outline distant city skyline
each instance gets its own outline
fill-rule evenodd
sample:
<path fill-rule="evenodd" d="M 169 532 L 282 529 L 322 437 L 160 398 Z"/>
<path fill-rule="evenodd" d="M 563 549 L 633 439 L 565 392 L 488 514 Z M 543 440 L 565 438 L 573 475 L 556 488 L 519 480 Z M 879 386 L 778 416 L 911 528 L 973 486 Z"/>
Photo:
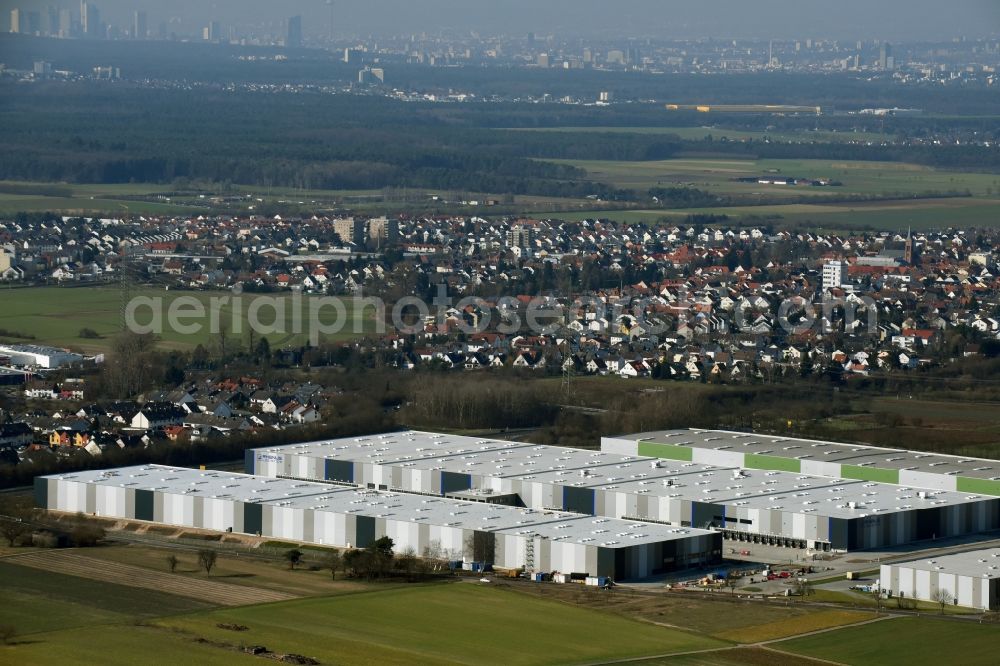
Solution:
<path fill-rule="evenodd" d="M 920 41 L 1000 36 L 1000 4 L 994 0 L 957 0 L 944 9 L 938 0 L 881 0 L 875 4 L 861 0 L 841 0 L 836 6 L 763 0 L 751 3 L 740 0 L 624 0 L 615 4 L 593 0 L 507 0 L 499 3 L 470 0 L 334 0 L 332 27 L 330 9 L 327 0 L 288 0 L 282 3 L 241 0 L 173 0 L 168 4 L 154 0 L 96 0 L 100 19 L 125 31 L 134 28 L 134 11 L 146 11 L 150 31 L 162 22 L 189 34 L 196 34 L 212 20 L 226 25 L 261 26 L 285 37 L 288 19 L 301 14 L 304 40 L 333 35 L 381 35 L 458 30 L 497 34 L 533 33 L 542 41 L 548 34 L 588 36 L 747 39 L 875 39 Z M 22 24 L 25 12 L 47 12 L 48 7 L 80 13 L 80 0 L 0 0 L 5 29 L 10 29 L 11 11 L 20 8 Z"/>

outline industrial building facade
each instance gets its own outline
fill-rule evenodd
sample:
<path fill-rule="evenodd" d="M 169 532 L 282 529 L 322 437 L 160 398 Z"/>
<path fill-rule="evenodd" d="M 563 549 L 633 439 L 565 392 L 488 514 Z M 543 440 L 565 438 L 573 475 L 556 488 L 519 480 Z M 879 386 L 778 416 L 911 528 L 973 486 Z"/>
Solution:
<path fill-rule="evenodd" d="M 1000 610 L 1000 549 L 974 551 L 908 562 L 881 565 L 879 587 L 894 597 L 902 597 L 937 603 L 944 602 L 979 610 Z"/>
<path fill-rule="evenodd" d="M 17 344 L 13 345 L 0 345 L 0 355 L 8 357 L 11 364 L 17 366 L 36 367 L 46 369 L 55 369 L 84 361 L 83 356 L 60 349 L 51 347 L 27 344 Z"/>
<path fill-rule="evenodd" d="M 236 532 L 344 548 L 364 548 L 382 536 L 392 537 L 397 554 L 412 549 L 418 556 L 434 552 L 449 559 L 481 562 L 505 569 L 571 572 L 622 579 L 637 578 L 721 561 L 722 536 L 709 531 L 595 517 L 555 511 L 541 511 L 487 503 L 338 486 L 296 480 L 150 465 L 35 478 L 35 504 L 52 511 L 81 512 L 102 517 L 142 520 L 183 527 Z"/>
<path fill-rule="evenodd" d="M 473 490 L 518 497 L 520 504 L 538 510 L 553 510 L 714 530 L 735 539 L 822 550 L 858 550 L 901 545 L 920 540 L 957 536 L 1000 528 L 1000 498 L 915 488 L 872 481 L 814 476 L 799 472 L 714 465 L 690 461 L 627 455 L 606 450 L 592 451 L 410 431 L 247 451 L 246 471 L 267 476 L 329 481 L 366 488 L 446 496 Z"/>

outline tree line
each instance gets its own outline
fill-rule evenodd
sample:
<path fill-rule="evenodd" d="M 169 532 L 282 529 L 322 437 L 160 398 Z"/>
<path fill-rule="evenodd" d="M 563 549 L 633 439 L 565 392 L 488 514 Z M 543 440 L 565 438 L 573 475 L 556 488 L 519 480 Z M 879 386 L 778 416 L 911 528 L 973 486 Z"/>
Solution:
<path fill-rule="evenodd" d="M 499 120 L 492 105 L 407 104 L 377 97 L 259 94 L 210 90 L 150 89 L 136 87 L 67 83 L 14 88 L 0 83 L 0 119 L 5 129 L 5 151 L 0 152 L 0 179 L 57 182 L 120 183 L 134 182 L 169 183 L 192 180 L 315 189 L 375 189 L 399 187 L 576 198 L 596 196 L 606 200 L 644 200 L 656 194 L 592 182 L 580 168 L 550 160 L 656 160 L 706 153 L 752 158 L 895 160 L 945 167 L 986 169 L 1000 167 L 1000 151 L 983 146 L 870 146 L 862 144 L 692 141 L 672 135 L 598 132 L 507 131 L 484 126 L 486 120 Z M 670 206 L 716 205 L 704 191 L 684 194 L 673 188 L 664 193 Z M 555 120 L 589 122 L 591 110 L 547 112 Z M 500 105 L 516 115 L 518 106 Z"/>

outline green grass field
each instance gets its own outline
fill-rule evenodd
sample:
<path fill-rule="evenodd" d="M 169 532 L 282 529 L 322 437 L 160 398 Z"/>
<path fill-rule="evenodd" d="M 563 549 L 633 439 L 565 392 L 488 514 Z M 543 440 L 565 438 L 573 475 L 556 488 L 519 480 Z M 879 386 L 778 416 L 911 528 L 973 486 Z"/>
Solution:
<path fill-rule="evenodd" d="M 31 634 L 18 637 L 12 645 L 0 646 L 0 663 L 24 666 L 45 666 L 75 664 L 101 664 L 131 666 L 174 666 L 180 663 L 186 666 L 246 666 L 269 663 L 242 653 L 196 642 L 185 636 L 140 624 L 128 623 L 91 626 L 44 633 Z M 236 643 L 240 634 L 233 634 Z"/>
<path fill-rule="evenodd" d="M 234 650 L 238 645 L 263 645 L 273 652 L 306 654 L 325 664 L 545 664 L 578 663 L 728 647 L 727 643 L 680 630 L 643 623 L 607 613 L 521 595 L 498 588 L 465 583 L 364 588 L 355 593 L 214 611 L 201 611 L 165 606 L 154 596 L 149 597 L 149 607 L 180 614 L 151 620 L 138 603 L 148 592 L 130 589 L 131 597 L 117 598 L 108 593 L 98 593 L 90 608 L 74 605 L 89 594 L 81 578 L 65 577 L 55 583 L 66 590 L 60 597 L 17 583 L 35 604 L 6 603 L 1 618 L 19 629 L 14 644 L 0 647 L 0 663 L 35 664 L 76 663 L 130 664 L 211 664 L 252 663 L 253 659 Z M 218 624 L 243 625 L 249 630 L 236 632 Z"/>
<path fill-rule="evenodd" d="M 782 642 L 775 645 L 778 649 L 855 666 L 883 666 L 887 664 L 905 664 L 909 666 L 940 666 L 945 663 L 966 666 L 994 666 L 997 662 L 997 647 L 1000 643 L 1000 626 L 982 626 L 978 624 L 919 618 L 896 618 L 858 627 L 852 627 Z"/>
<path fill-rule="evenodd" d="M 590 219 L 601 217 L 629 223 L 650 223 L 701 214 L 727 215 L 733 218 L 772 217 L 787 225 L 806 224 L 815 229 L 831 231 L 865 227 L 888 229 L 993 226 L 1000 217 L 1000 175 L 942 170 L 910 164 L 879 162 L 844 162 L 821 160 L 756 160 L 691 158 L 644 162 L 555 160 L 585 169 L 590 180 L 640 190 L 658 186 L 673 187 L 694 187 L 720 195 L 736 195 L 772 202 L 767 204 L 686 209 L 585 211 L 560 213 L 559 217 L 567 219 Z M 765 174 L 834 179 L 843 183 L 843 187 L 803 187 L 774 186 L 736 182 L 732 179 Z M 900 197 L 890 200 L 865 202 L 831 203 L 821 199 L 837 195 Z M 969 192 L 973 196 L 952 198 L 931 198 L 934 193 Z M 544 215 L 546 211 L 538 209 L 535 214 Z"/>
<path fill-rule="evenodd" d="M 230 639 L 232 634 L 216 627 L 219 622 L 235 622 L 251 627 L 240 639 L 266 645 L 272 649 L 305 652 L 325 663 L 462 663 L 541 664 L 574 663 L 721 647 L 726 643 L 682 631 L 640 623 L 614 615 L 520 595 L 493 587 L 463 584 L 412 587 L 204 613 L 163 620 L 162 624 L 214 640 Z"/>
<path fill-rule="evenodd" d="M 248 215 L 266 206 L 287 213 L 311 214 L 317 211 L 341 208 L 378 214 L 420 211 L 438 212 L 444 210 L 467 213 L 491 210 L 484 205 L 486 199 L 500 199 L 504 214 L 541 207 L 551 210 L 577 210 L 594 207 L 594 201 L 583 199 L 521 195 L 508 199 L 498 194 L 462 192 L 462 198 L 480 201 L 476 206 L 431 200 L 431 195 L 450 196 L 449 191 L 407 188 L 393 190 L 386 199 L 386 190 L 321 190 L 233 185 L 222 191 L 210 185 L 196 185 L 177 195 L 171 186 L 154 184 L 78 184 L 0 181 L 0 215 L 24 212 L 54 212 L 66 215 L 125 215 L 130 214 L 177 215 L 245 211 Z"/>
<path fill-rule="evenodd" d="M 174 595 L 84 579 L 11 564 L 0 560 L 0 579 L 3 583 L 4 603 L 0 604 L 0 625 L 12 625 L 22 634 L 102 624 L 127 622 L 137 619 L 182 613 L 208 608 L 208 604 Z"/>
<path fill-rule="evenodd" d="M 10 340 L 52 345 L 90 353 L 106 352 L 121 327 L 121 295 L 117 289 L 110 287 L 32 287 L 12 289 L 0 288 L 0 310 L 3 314 L 1 327 L 11 332 L 35 337 L 28 340 Z M 246 342 L 250 309 L 255 294 L 240 295 L 238 308 L 234 307 L 233 294 L 229 292 L 187 292 L 159 289 L 142 289 L 133 291 L 132 297 L 150 299 L 156 311 L 162 313 L 163 330 L 159 335 L 163 347 L 170 349 L 190 349 L 200 344 L 209 345 L 219 337 L 211 332 L 210 313 L 215 312 L 220 326 L 225 323 L 231 339 Z M 283 330 L 266 336 L 273 345 L 298 345 L 307 340 L 311 297 L 302 297 L 301 315 L 297 316 L 292 297 L 286 294 L 268 294 L 284 309 L 283 316 L 276 316 L 274 307 L 262 307 L 257 314 L 258 322 Z M 351 299 L 342 299 L 346 321 L 342 331 L 322 339 L 345 340 L 374 329 L 373 308 L 357 312 Z M 205 318 L 181 319 L 181 323 L 201 322 L 201 330 L 193 334 L 180 333 L 169 325 L 169 307 L 182 297 L 200 304 L 206 314 Z M 135 318 L 138 324 L 151 324 L 154 310 L 144 305 L 136 310 Z M 319 312 L 319 321 L 326 326 L 336 322 L 337 314 L 333 308 L 327 307 Z M 99 339 L 82 339 L 79 335 L 82 328 L 91 328 L 103 337 Z M 236 334 L 239 321 L 243 332 Z"/>
<path fill-rule="evenodd" d="M 22 567 L 0 559 L 0 577 L 5 603 L 0 604 L 0 623 L 17 629 L 10 645 L 0 645 L 0 663 L 41 665 L 74 663 L 223 665 L 262 663 L 238 650 L 242 645 L 260 645 L 277 654 L 294 653 L 314 658 L 325 664 L 436 664 L 577 664 L 652 657 L 642 663 L 685 666 L 817 666 L 822 658 L 858 666 L 894 663 L 975 666 L 994 663 L 1000 627 L 925 618 L 892 619 L 759 645 L 754 643 L 868 619 L 870 612 L 733 603 L 672 595 L 656 597 L 620 592 L 611 596 L 577 586 L 510 586 L 464 582 L 428 584 L 375 584 L 330 580 L 324 572 L 289 571 L 281 562 L 241 561 L 227 557 L 212 578 L 233 582 L 244 577 L 256 585 L 264 578 L 275 585 L 316 585 L 308 597 L 290 601 L 220 609 L 184 597 Z M 94 548 L 91 554 L 161 570 L 165 551 L 143 547 Z M 182 551 L 182 570 L 192 566 L 193 555 Z M 129 556 L 149 555 L 148 561 Z"/>
<path fill-rule="evenodd" d="M 574 220 L 604 218 L 622 222 L 651 224 L 661 220 L 678 222 L 690 215 L 726 215 L 733 219 L 758 218 L 773 218 L 778 226 L 804 224 L 816 231 L 836 231 L 869 227 L 877 229 L 902 230 L 909 228 L 920 230 L 951 227 L 962 228 L 995 226 L 1000 218 L 1000 199 L 980 198 L 955 198 L 951 199 L 918 199 L 884 202 L 870 202 L 835 204 L 817 204 L 799 203 L 768 205 L 659 210 L 614 210 L 564 213 L 558 217 Z"/>
<path fill-rule="evenodd" d="M 369 584 L 338 576 L 336 580 L 332 579 L 328 571 L 312 571 L 307 567 L 300 567 L 293 571 L 288 570 L 284 563 L 276 563 L 221 554 L 210 578 L 230 584 L 279 591 L 304 596 L 325 596 L 355 592 L 369 588 Z M 89 549 L 87 557 L 108 561 L 109 565 L 122 564 L 146 568 L 160 572 L 165 569 L 165 557 L 170 551 L 133 545 L 126 547 L 108 547 Z M 180 559 L 175 573 L 179 576 L 200 579 L 205 575 L 194 552 L 173 553 Z M 315 562 L 323 554 L 301 545 L 296 547 L 306 552 L 306 559 Z M 388 589 L 388 584 L 378 583 L 379 589 Z"/>
<path fill-rule="evenodd" d="M 160 200 L 158 195 L 169 190 L 167 186 L 151 184 L 59 184 L 0 181 L 0 213 L 33 212 L 61 212 L 67 214 L 87 214 L 96 213 L 119 214 L 131 213 L 152 214 L 180 214 L 200 210 L 196 207 Z M 126 199 L 125 197 L 142 197 L 143 200 Z"/>
<path fill-rule="evenodd" d="M 752 648 L 744 647 L 726 650 L 667 657 L 661 659 L 647 660 L 640 661 L 640 666 L 822 666 L 827 663 L 801 656 L 764 648 Z"/>
<path fill-rule="evenodd" d="M 643 162 L 607 161 L 551 160 L 585 169 L 592 180 L 640 190 L 660 185 L 672 186 L 689 185 L 720 194 L 760 194 L 768 196 L 818 196 L 836 194 L 857 194 L 880 195 L 890 193 L 918 194 L 927 192 L 970 191 L 973 195 L 1000 199 L 1000 175 L 943 170 L 911 164 L 887 162 L 852 162 L 820 160 L 762 159 L 758 160 L 688 158 Z M 786 187 L 733 182 L 733 178 L 775 174 L 807 178 L 829 178 L 842 182 L 844 186 L 833 188 Z"/>

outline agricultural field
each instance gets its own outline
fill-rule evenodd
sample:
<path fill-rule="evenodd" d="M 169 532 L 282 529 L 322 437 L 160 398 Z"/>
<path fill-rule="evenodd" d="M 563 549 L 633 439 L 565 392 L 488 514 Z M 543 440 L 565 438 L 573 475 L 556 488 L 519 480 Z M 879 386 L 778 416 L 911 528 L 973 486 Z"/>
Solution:
<path fill-rule="evenodd" d="M 121 294 L 115 287 L 40 287 L 0 289 L 0 308 L 3 312 L 2 327 L 9 332 L 5 340 L 16 342 L 28 342 L 68 348 L 86 353 L 100 353 L 108 350 L 121 327 Z M 153 299 L 135 311 L 135 320 L 140 325 L 152 324 L 154 311 L 162 314 L 163 330 L 159 335 L 162 347 L 167 349 L 190 350 L 200 344 L 208 347 L 219 338 L 211 332 L 210 320 L 214 316 L 218 321 L 220 330 L 224 325 L 234 344 L 243 344 L 247 336 L 250 307 L 255 294 L 236 296 L 229 292 L 184 292 L 145 288 L 133 290 L 131 297 Z M 303 296 L 298 314 L 291 294 L 269 294 L 261 296 L 274 300 L 275 307 L 262 307 L 257 314 L 258 320 L 276 331 L 266 336 L 273 345 L 302 345 L 308 338 L 311 297 Z M 322 338 L 343 341 L 375 329 L 374 308 L 357 309 L 352 299 L 340 299 L 345 309 L 341 332 Z M 184 324 L 195 322 L 203 324 L 198 332 L 187 335 L 169 327 L 169 307 L 181 297 L 203 308 L 206 317 L 179 320 Z M 326 307 L 318 312 L 318 320 L 326 327 L 338 323 L 338 313 L 333 307 Z M 93 330 L 101 337 L 96 339 L 80 338 L 80 331 L 85 328 Z M 27 338 L 17 338 L 13 335 L 31 336 Z"/>
<path fill-rule="evenodd" d="M 518 664 L 545 664 L 589 662 L 724 647 L 725 643 L 679 630 L 640 623 L 601 612 L 515 594 L 499 588 L 463 583 L 450 585 L 414 586 L 388 591 L 375 591 L 343 596 L 188 615 L 158 622 L 162 626 L 218 641 L 233 637 L 215 626 L 220 623 L 238 623 L 251 628 L 239 639 L 263 644 L 277 651 L 303 651 L 325 663 L 370 663 L 373 654 L 379 654 L 379 663 L 484 663 L 484 656 L 491 663 Z M 599 627 L 599 631 L 581 632 L 582 627 Z"/>
<path fill-rule="evenodd" d="M 312 571 L 306 566 L 290 571 L 285 566 L 262 560 L 221 553 L 210 579 L 234 586 L 244 586 L 262 590 L 272 590 L 297 596 L 311 596 L 341 594 L 367 588 L 367 584 L 343 579 L 339 574 L 335 581 L 328 570 Z M 173 553 L 179 560 L 174 576 L 187 580 L 205 581 L 204 571 L 198 566 L 196 553 L 142 546 L 132 545 L 124 547 L 94 548 L 87 552 L 88 557 L 106 562 L 108 566 L 121 566 L 141 567 L 159 573 L 167 570 L 166 557 Z M 388 585 L 380 584 L 378 589 L 385 589 Z M 310 552 L 301 546 L 288 546 L 298 548 Z"/>
<path fill-rule="evenodd" d="M 903 194 L 912 195 L 930 192 L 968 191 L 975 196 L 1000 199 L 1000 175 L 994 174 L 942 170 L 918 165 L 889 162 L 850 162 L 825 160 L 763 159 L 756 160 L 735 158 L 719 159 L 682 158 L 658 161 L 635 162 L 613 161 L 548 160 L 585 169 L 590 180 L 609 183 L 615 186 L 642 190 L 658 186 L 692 186 L 719 194 L 758 194 L 766 196 L 813 196 L 854 194 L 871 195 Z M 733 182 L 734 178 L 760 175 L 783 176 L 835 180 L 844 184 L 839 187 L 792 187 Z"/>
<path fill-rule="evenodd" d="M 961 664 L 965 666 L 993 665 L 997 663 L 996 647 L 1000 642 L 1000 626 L 984 626 L 971 623 L 907 617 L 885 620 L 858 627 L 851 627 L 781 642 L 774 646 L 778 649 L 820 659 L 827 659 L 855 666 L 880 666 L 887 663 L 897 663 L 912 666 L 938 666 L 942 664 Z"/>
<path fill-rule="evenodd" d="M 150 184 L 122 184 L 92 185 L 29 183 L 9 181 L 0 181 L 0 214 L 9 214 L 19 212 L 61 212 L 65 214 L 86 214 L 99 213 L 122 214 L 182 214 L 197 211 L 197 207 L 169 202 L 160 198 L 160 194 L 169 190 L 166 186 Z"/>
<path fill-rule="evenodd" d="M 291 214 L 310 215 L 318 211 L 341 210 L 375 215 L 419 211 L 433 212 L 450 211 L 469 214 L 492 209 L 485 206 L 486 199 L 500 199 L 499 209 L 506 213 L 543 207 L 552 211 L 590 209 L 596 205 L 589 199 L 520 195 L 515 196 L 409 188 L 354 190 L 329 190 L 233 185 L 220 189 L 208 184 L 192 185 L 178 193 L 171 186 L 152 184 L 57 184 L 34 182 L 0 181 L 0 214 L 51 212 L 67 215 L 178 215 L 273 211 Z M 477 201 L 476 205 L 462 204 L 460 200 Z"/>
<path fill-rule="evenodd" d="M 645 162 L 592 161 L 556 161 L 585 169 L 590 180 L 642 191 L 654 187 L 693 187 L 720 195 L 737 195 L 746 198 L 758 197 L 762 204 L 679 209 L 618 210 L 566 212 L 558 216 L 567 219 L 606 218 L 629 223 L 654 223 L 658 221 L 681 220 L 691 215 L 724 215 L 734 218 L 772 218 L 779 226 L 806 225 L 816 231 L 837 231 L 861 228 L 896 229 L 988 226 L 1000 219 L 1000 175 L 942 170 L 917 165 L 885 162 L 842 162 L 822 160 L 784 160 L 698 159 L 692 158 Z M 733 179 L 759 175 L 780 175 L 841 181 L 841 187 L 774 186 L 737 182 Z M 896 197 L 877 201 L 831 202 L 823 199 L 842 195 Z M 938 198 L 933 195 L 947 192 L 968 192 L 971 196 Z M 539 209 L 536 216 L 546 212 Z"/>
<path fill-rule="evenodd" d="M 70 575 L 17 565 L 5 558 L 0 561 L 0 579 L 3 583 L 4 604 L 0 604 L 0 625 L 13 625 L 21 634 L 50 631 L 103 624 L 128 622 L 133 620 L 182 613 L 211 608 L 212 604 L 158 591 L 137 588 L 121 584 L 91 580 Z"/>
<path fill-rule="evenodd" d="M 259 661 L 233 649 L 224 649 L 192 640 L 186 637 L 132 620 L 114 624 L 106 624 L 20 635 L 9 645 L 0 645 L 0 662 L 25 666 L 43 666 L 73 664 L 100 664 L 130 666 L 141 664 L 145 666 L 174 666 L 179 663 L 189 666 L 251 666 Z"/>
<path fill-rule="evenodd" d="M 716 637 L 743 644 L 774 640 L 842 626 L 859 623 L 873 618 L 872 613 L 841 610 L 815 610 L 794 618 L 758 623 L 736 629 L 730 629 L 714 632 Z"/>
<path fill-rule="evenodd" d="M 771 132 L 767 131 L 741 130 L 709 126 L 665 126 L 638 127 L 618 126 L 570 126 L 566 127 L 532 128 L 508 128 L 508 131 L 558 132 L 571 133 L 596 133 L 658 135 L 672 135 L 684 140 L 698 141 L 710 137 L 715 140 L 747 141 L 745 140 L 762 141 L 766 139 L 782 142 L 802 142 L 837 143 L 860 142 L 878 142 L 895 139 L 895 135 L 866 132 L 843 132 L 818 130 L 786 131 Z"/>
<path fill-rule="evenodd" d="M 79 550 L 52 550 L 33 550 L 7 559 L 7 563 L 94 581 L 121 585 L 158 592 L 166 591 L 175 596 L 220 606 L 239 606 L 248 604 L 290 600 L 297 596 L 286 591 L 270 590 L 255 587 L 231 585 L 216 572 L 216 577 L 202 577 L 198 580 L 168 572 L 164 566 L 158 570 L 120 563 L 106 562 L 81 554 Z"/>
<path fill-rule="evenodd" d="M 576 586 L 531 586 L 519 588 L 520 593 L 554 599 L 580 606 L 589 607 L 656 624 L 680 627 L 729 642 L 742 644 L 779 639 L 828 628 L 863 622 L 874 617 L 873 613 L 862 611 L 824 609 L 799 605 L 778 605 L 746 600 L 712 599 L 681 593 L 662 595 L 636 594 L 627 589 L 617 590 L 611 595 L 595 594 Z M 719 618 L 725 616 L 726 622 L 720 623 Z"/>
<path fill-rule="evenodd" d="M 652 224 L 662 220 L 679 222 L 691 215 L 725 215 L 735 220 L 743 218 L 770 218 L 777 227 L 807 225 L 813 232 L 833 232 L 863 228 L 895 230 L 925 230 L 952 227 L 960 228 L 981 227 L 995 225 L 1000 216 L 1000 200 L 982 197 L 937 199 L 906 199 L 902 200 L 827 204 L 794 203 L 788 204 L 681 209 L 572 212 L 560 216 L 575 220 L 605 218 L 628 223 Z"/>
<path fill-rule="evenodd" d="M 829 663 L 764 647 L 741 647 L 724 650 L 683 655 L 645 661 L 641 662 L 642 666 L 822 666 Z"/>
<path fill-rule="evenodd" d="M 275 653 L 301 653 L 326 663 L 349 664 L 464 664 L 495 663 L 524 664 L 574 663 L 730 647 L 728 643 L 684 631 L 643 623 L 590 609 L 517 595 L 499 587 L 465 583 L 398 586 L 349 583 L 354 588 L 339 595 L 239 607 L 217 612 L 194 600 L 57 573 L 53 574 L 0 562 L 0 575 L 13 596 L 0 612 L 0 622 L 16 627 L 17 635 L 10 645 L 0 646 L 0 662 L 26 664 L 74 663 L 213 664 L 246 663 L 252 659 L 237 652 L 239 645 L 263 645 Z M 583 626 L 601 627 L 601 631 L 581 635 Z M 268 564 L 278 572 L 281 564 Z"/>
<path fill-rule="evenodd" d="M 818 666 L 823 658 L 856 665 L 886 663 L 882 646 L 903 644 L 891 638 L 906 634 L 906 664 L 941 663 L 984 664 L 1000 628 L 926 618 L 887 619 L 864 625 L 875 615 L 863 611 L 706 598 L 682 593 L 653 595 L 624 588 L 609 592 L 577 586 L 461 582 L 422 584 L 382 584 L 330 579 L 329 572 L 288 569 L 282 562 L 222 555 L 210 578 L 196 569 L 192 550 L 116 545 L 77 551 L 14 549 L 0 560 L 0 575 L 8 602 L 0 608 L 0 625 L 13 626 L 18 633 L 9 645 L 0 646 L 0 663 L 212 664 L 251 663 L 254 659 L 238 652 L 241 645 L 260 645 L 277 654 L 298 653 L 328 664 L 571 664 L 651 657 L 647 663 L 668 666 L 733 666 L 737 665 Z M 247 605 L 225 599 L 209 603 L 192 583 L 251 592 L 251 587 L 306 595 L 296 599 Z M 15 563 L 26 558 L 55 558 L 52 570 Z M 942 660 L 945 640 L 962 644 L 953 661 Z M 171 552 L 181 559 L 176 574 L 167 574 L 164 559 Z M 152 590 L 135 575 L 139 572 L 159 578 L 159 589 Z M 90 565 L 76 571 L 58 563 L 88 559 Z"/>

